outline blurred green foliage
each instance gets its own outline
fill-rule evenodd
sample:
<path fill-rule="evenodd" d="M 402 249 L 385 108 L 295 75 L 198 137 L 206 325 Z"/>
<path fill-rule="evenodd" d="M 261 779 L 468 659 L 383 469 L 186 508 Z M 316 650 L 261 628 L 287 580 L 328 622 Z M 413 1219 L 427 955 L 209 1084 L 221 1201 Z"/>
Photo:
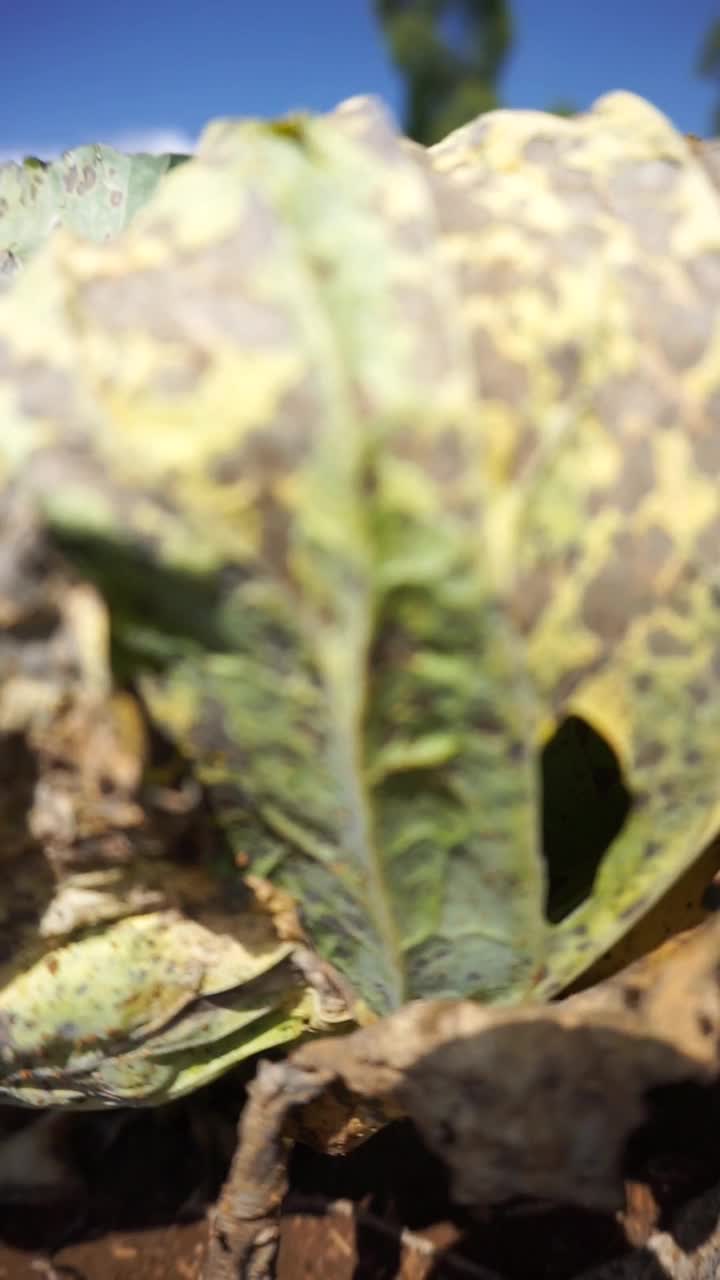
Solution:
<path fill-rule="evenodd" d="M 406 82 L 406 99 L 403 125 L 409 136 L 426 145 L 434 143 L 451 131 L 481 113 L 499 106 L 498 83 L 512 44 L 513 25 L 510 7 L 504 0 L 375 0 L 375 8 L 393 60 Z"/>

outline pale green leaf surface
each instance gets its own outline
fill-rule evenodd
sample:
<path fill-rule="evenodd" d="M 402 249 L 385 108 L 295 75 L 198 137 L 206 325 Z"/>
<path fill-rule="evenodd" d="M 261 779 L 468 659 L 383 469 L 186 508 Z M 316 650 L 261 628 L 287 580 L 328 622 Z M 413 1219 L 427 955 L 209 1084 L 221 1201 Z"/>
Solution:
<path fill-rule="evenodd" d="M 48 163 L 30 157 L 21 163 L 10 162 L 0 165 L 0 263 L 20 265 L 43 244 L 54 228 L 63 226 L 81 236 L 97 241 L 109 240 L 121 232 L 151 196 L 162 177 L 184 157 L 170 155 L 124 154 L 110 146 L 97 144 L 75 148 Z"/>

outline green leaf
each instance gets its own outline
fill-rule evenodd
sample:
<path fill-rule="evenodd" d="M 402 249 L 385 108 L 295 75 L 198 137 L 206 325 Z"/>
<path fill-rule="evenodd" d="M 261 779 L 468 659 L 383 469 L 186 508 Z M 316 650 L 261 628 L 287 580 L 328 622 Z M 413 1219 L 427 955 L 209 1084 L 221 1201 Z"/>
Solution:
<path fill-rule="evenodd" d="M 233 935 L 213 931 L 174 912 L 150 913 L 115 922 L 56 948 L 5 985 L 0 996 L 0 1019 L 5 1030 L 0 1099 L 25 1105 L 104 1105 L 115 1103 L 167 1101 L 211 1080 L 246 1057 L 299 1037 L 319 1012 L 313 996 L 287 961 L 293 948 L 274 939 L 268 923 L 263 932 L 263 918 L 248 916 Z"/>
<path fill-rule="evenodd" d="M 553 994 L 634 924 L 700 852 L 720 822 L 715 776 L 720 717 L 716 436 L 712 415 L 720 390 L 714 262 L 718 247 L 718 200 L 691 151 L 659 113 L 631 95 L 613 95 L 577 121 L 523 112 L 487 116 L 427 153 L 398 139 L 380 110 L 352 101 L 330 117 L 271 126 L 219 122 L 206 133 L 198 157 L 166 178 L 123 236 L 101 247 L 56 240 L 0 303 L 2 453 L 6 484 L 39 497 L 59 541 L 104 591 L 114 613 L 116 651 L 136 676 L 154 716 L 203 770 L 219 817 L 254 867 L 293 891 L 313 939 L 378 1012 L 414 997 L 469 994 L 496 1001 Z M 579 905 L 572 873 L 569 915 L 549 922 L 542 838 L 542 751 L 569 718 L 591 726 L 611 751 L 630 797 L 627 814 Z"/>
<path fill-rule="evenodd" d="M 48 163 L 31 157 L 20 163 L 9 162 L 0 166 L 0 262 L 19 265 L 41 246 L 55 227 L 62 226 L 93 241 L 104 241 L 119 234 L 151 196 L 162 177 L 186 157 L 168 155 L 125 155 L 108 145 L 87 145 L 67 151 L 58 159 Z"/>

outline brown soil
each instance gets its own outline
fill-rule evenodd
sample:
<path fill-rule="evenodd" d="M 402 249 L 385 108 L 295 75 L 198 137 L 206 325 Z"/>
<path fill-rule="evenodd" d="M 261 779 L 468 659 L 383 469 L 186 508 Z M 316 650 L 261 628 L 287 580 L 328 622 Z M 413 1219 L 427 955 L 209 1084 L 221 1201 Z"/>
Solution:
<path fill-rule="evenodd" d="M 442 1280 L 567 1280 L 629 1251 L 625 1234 L 614 1217 L 524 1204 L 505 1205 L 475 1219 L 450 1203 L 443 1168 L 424 1150 L 409 1124 L 393 1124 L 348 1157 L 327 1157 L 297 1146 L 291 1165 L 291 1188 L 285 1208 L 278 1280 Z M 239 1083 L 228 1079 L 189 1100 L 162 1109 L 70 1116 L 62 1131 L 62 1154 L 81 1175 L 88 1192 L 48 1206 L 12 1205 L 0 1210 L 0 1280 L 199 1280 L 205 1248 L 205 1214 L 227 1169 L 241 1096 Z M 679 1207 L 720 1180 L 720 1145 L 717 1141 L 720 1091 L 689 1087 L 657 1091 L 650 1124 L 631 1141 L 625 1171 L 635 1184 L 632 1200 L 640 1221 L 648 1205 L 659 1207 L 661 1225 L 670 1226 Z M 16 1124 L 33 1122 L 27 1113 L 19 1113 Z"/>

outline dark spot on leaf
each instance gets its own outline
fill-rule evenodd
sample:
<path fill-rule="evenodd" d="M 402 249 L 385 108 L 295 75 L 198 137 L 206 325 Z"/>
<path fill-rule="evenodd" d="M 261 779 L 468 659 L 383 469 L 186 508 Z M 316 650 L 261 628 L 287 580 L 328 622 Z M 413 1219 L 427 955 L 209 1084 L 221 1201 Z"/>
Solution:
<path fill-rule="evenodd" d="M 166 397 L 187 395 L 194 389 L 210 361 L 208 354 L 198 348 L 187 348 L 174 365 L 168 363 L 156 370 L 148 380 L 148 389 L 161 396 Z"/>
<path fill-rule="evenodd" d="M 709 431 L 703 434 L 692 437 L 692 445 L 694 458 L 699 468 L 713 479 L 717 478 L 720 467 L 720 434 L 716 431 Z"/>
<path fill-rule="evenodd" d="M 72 412 L 77 400 L 77 394 L 69 375 L 42 360 L 33 360 L 22 365 L 22 377 L 20 381 L 20 402 L 23 412 L 29 416 L 47 416 L 52 418 L 62 414 L 62 421 L 72 420 Z"/>
<path fill-rule="evenodd" d="M 644 437 L 625 445 L 623 452 L 623 461 L 619 480 L 613 492 L 616 503 L 623 512 L 630 513 L 638 506 L 642 499 L 652 492 L 656 484 L 654 455 L 649 439 Z"/>
<path fill-rule="evenodd" d="M 96 175 L 94 169 L 89 165 L 84 165 L 82 173 L 82 179 L 78 182 L 77 187 L 78 194 L 82 195 L 93 188 L 96 183 Z"/>
<path fill-rule="evenodd" d="M 624 783 L 618 760 L 608 743 L 585 720 L 571 715 L 560 726 L 543 750 L 541 760 L 542 790 L 542 843 L 548 881 L 546 915 L 551 923 L 558 923 L 590 895 L 601 860 L 624 826 L 632 802 L 630 794 Z"/>
<path fill-rule="evenodd" d="M 477 328 L 471 334 L 473 359 L 478 370 L 483 400 L 497 400 L 506 406 L 517 406 L 527 398 L 529 387 L 527 370 L 521 362 L 509 358 L 499 351 L 491 335 L 484 329 Z"/>
<path fill-rule="evenodd" d="M 480 733 L 492 735 L 502 735 L 505 731 L 505 724 L 496 714 L 489 709 L 484 707 L 479 709 L 471 718 L 471 722 L 474 728 Z"/>
<path fill-rule="evenodd" d="M 601 230 L 586 223 L 585 225 L 576 225 L 567 232 L 557 246 L 557 250 L 562 252 L 563 260 L 575 265 L 580 264 L 590 256 L 600 251 L 605 242 L 606 238 Z M 584 201 L 587 196 L 583 196 Z"/>
<path fill-rule="evenodd" d="M 712 1035 L 714 1031 L 714 1026 L 710 1017 L 706 1014 L 701 1012 L 701 1013 L 697 1015 L 696 1022 L 698 1030 L 702 1036 L 706 1038 Z"/>
<path fill-rule="evenodd" d="M 471 294 L 488 294 L 495 297 L 502 293 L 510 294 L 526 286 L 526 275 L 519 266 L 508 257 L 497 257 L 485 264 L 480 264 L 470 261 L 464 262 L 458 267 L 463 290 Z"/>
<path fill-rule="evenodd" d="M 661 852 L 663 846 L 660 842 L 652 840 L 647 841 L 643 849 L 643 859 L 650 860 L 656 856 Z"/>
<path fill-rule="evenodd" d="M 471 195 L 447 180 L 433 169 L 428 169 L 424 176 L 431 190 L 438 223 L 446 234 L 458 233 L 462 235 L 468 233 L 475 235 L 495 225 L 498 219 L 487 207 L 472 199 Z M 458 270 L 458 277 L 461 288 L 465 290 L 463 267 Z"/>
<path fill-rule="evenodd" d="M 638 1012 L 643 1002 L 645 993 L 642 988 L 630 985 L 624 987 L 622 992 L 623 1002 L 628 1010 L 632 1012 Z"/>
<path fill-rule="evenodd" d="M 378 474 L 377 465 L 374 460 L 367 459 L 364 463 L 360 472 L 359 481 L 360 491 L 363 497 L 372 500 L 377 496 L 378 490 Z"/>
<path fill-rule="evenodd" d="M 625 513 L 632 513 L 643 499 L 655 489 L 656 479 L 653 449 L 647 436 L 624 442 L 621 470 L 617 481 L 606 488 L 593 491 L 590 495 L 588 502 L 591 513 L 598 512 L 607 507 L 616 506 Z"/>
<path fill-rule="evenodd" d="M 590 174 L 587 169 L 578 169 L 570 167 L 564 167 L 553 172 L 553 188 L 563 201 L 563 206 L 572 216 L 574 222 L 587 225 L 598 220 L 598 215 L 604 210 L 604 200 L 594 181 L 594 175 Z M 557 250 L 567 259 L 567 239 L 573 239 L 572 232 L 570 237 L 563 237 Z M 576 239 L 570 249 L 577 251 Z M 589 245 L 584 254 L 590 251 Z"/>
<path fill-rule="evenodd" d="M 466 474 L 468 464 L 467 453 L 458 431 L 448 427 L 437 437 L 432 439 L 426 455 L 427 472 L 440 484 L 448 484 L 459 479 Z"/>
<path fill-rule="evenodd" d="M 398 317 L 397 323 L 413 342 L 414 352 L 414 376 L 418 388 L 431 388 L 453 371 L 455 356 L 449 332 L 442 324 L 435 295 L 429 288 L 396 283 L 394 290 L 394 299 Z"/>
<path fill-rule="evenodd" d="M 558 162 L 559 157 L 562 153 L 559 149 L 559 139 L 555 136 L 550 135 L 536 134 L 526 144 L 523 149 L 523 158 L 531 164 L 543 166 L 552 165 L 554 169 Z"/>
<path fill-rule="evenodd" d="M 635 755 L 635 762 L 638 767 L 647 767 L 655 765 L 664 757 L 666 750 L 665 744 L 658 740 L 649 740 L 640 744 Z"/>
<path fill-rule="evenodd" d="M 642 672 L 633 677 L 633 684 L 638 693 L 647 693 L 654 687 L 654 681 L 652 675 L 646 672 Z"/>
<path fill-rule="evenodd" d="M 720 427 L 720 390 L 714 390 L 707 398 L 705 402 L 705 412 L 710 421 L 710 426 L 711 430 Z"/>
<path fill-rule="evenodd" d="M 713 333 L 715 318 L 712 310 L 709 306 L 689 307 L 666 303 L 649 308 L 642 313 L 641 336 L 658 345 L 673 368 L 681 372 L 697 363 L 701 358 Z"/>
<path fill-rule="evenodd" d="M 699 681 L 688 682 L 687 690 L 694 702 L 701 706 L 707 701 L 709 694 L 708 686 Z"/>
<path fill-rule="evenodd" d="M 682 176 L 684 170 L 679 160 L 665 156 L 641 161 L 633 160 L 617 169 L 610 179 L 608 185 L 610 191 L 618 201 L 632 198 L 654 206 L 658 196 L 669 194 Z"/>
<path fill-rule="evenodd" d="M 528 466 L 532 464 L 541 441 L 541 434 L 535 421 L 521 420 L 518 424 L 515 442 L 511 458 L 508 461 L 508 475 L 511 482 L 519 480 Z"/>
<path fill-rule="evenodd" d="M 583 619 L 588 628 L 607 642 L 614 643 L 622 638 L 631 622 L 648 610 L 654 601 L 654 582 L 656 574 L 666 561 L 672 550 L 672 539 L 661 526 L 652 526 L 645 531 L 635 534 L 624 532 L 617 535 L 614 541 L 613 553 L 605 567 L 588 585 L 583 598 L 582 613 Z"/>
<path fill-rule="evenodd" d="M 691 611 L 693 607 L 687 592 L 676 587 L 675 591 L 671 594 L 666 603 L 671 611 L 678 616 L 685 619 Z"/>
<path fill-rule="evenodd" d="M 237 447 L 216 458 L 212 465 L 212 477 L 218 484 L 231 485 L 250 476 L 258 490 L 270 487 L 299 468 L 310 452 L 315 436 L 315 425 L 319 408 L 315 384 L 309 378 L 288 391 L 267 425 L 249 433 Z"/>
<path fill-rule="evenodd" d="M 679 168 L 674 162 L 664 159 L 641 162 L 634 161 L 617 170 L 610 178 L 606 186 L 606 198 L 613 212 L 632 229 L 643 248 L 654 254 L 670 254 L 675 216 L 666 205 L 658 196 L 667 192 L 676 179 Z"/>
<path fill-rule="evenodd" d="M 651 653 L 656 656 L 666 657 L 673 656 L 687 656 L 691 651 L 690 646 L 684 641 L 665 628 L 658 628 L 651 631 L 648 637 L 648 646 Z"/>
<path fill-rule="evenodd" d="M 188 343 L 188 331 L 201 332 L 208 350 L 221 334 L 223 342 L 233 342 L 250 351 L 275 349 L 297 340 L 286 306 L 255 297 L 247 288 L 248 271 L 273 252 L 276 227 L 264 207 L 261 212 L 249 201 L 242 224 L 226 240 L 183 255 L 174 254 L 172 267 L 146 268 L 113 279 L 96 276 L 82 285 L 82 300 L 93 320 L 109 332 L 140 328 L 163 341 Z M 167 219 L 157 218 L 152 225 L 153 234 L 173 240 L 176 230 Z"/>
<path fill-rule="evenodd" d="M 695 284 L 703 294 L 715 295 L 720 304 L 720 253 L 714 251 L 696 255 L 687 264 L 687 271 Z"/>
<path fill-rule="evenodd" d="M 531 632 L 552 598 L 553 574 L 551 566 L 541 564 L 522 573 L 516 583 L 512 598 L 511 607 L 513 620 L 523 635 Z"/>
<path fill-rule="evenodd" d="M 581 351 L 579 345 L 573 342 L 566 342 L 551 350 L 547 358 L 550 365 L 557 375 L 559 380 L 559 398 L 565 401 L 577 380 L 581 362 Z"/>
<path fill-rule="evenodd" d="M 122 204 L 123 197 L 121 192 L 117 190 L 113 190 L 110 194 L 110 205 L 116 208 Z"/>
<path fill-rule="evenodd" d="M 661 386 L 658 379 L 637 373 L 609 377 L 598 390 L 594 398 L 595 410 L 610 432 L 624 437 L 632 425 L 656 428 L 666 428 L 675 426 L 682 416 L 677 400 L 665 387 Z"/>
<path fill-rule="evenodd" d="M 697 748 L 692 748 L 685 752 L 684 758 L 685 762 L 688 766 L 694 766 L 700 763 L 704 759 L 702 754 Z"/>
<path fill-rule="evenodd" d="M 720 517 L 715 517 L 709 524 L 702 529 L 697 538 L 696 544 L 701 560 L 711 565 L 713 569 L 720 563 Z"/>

